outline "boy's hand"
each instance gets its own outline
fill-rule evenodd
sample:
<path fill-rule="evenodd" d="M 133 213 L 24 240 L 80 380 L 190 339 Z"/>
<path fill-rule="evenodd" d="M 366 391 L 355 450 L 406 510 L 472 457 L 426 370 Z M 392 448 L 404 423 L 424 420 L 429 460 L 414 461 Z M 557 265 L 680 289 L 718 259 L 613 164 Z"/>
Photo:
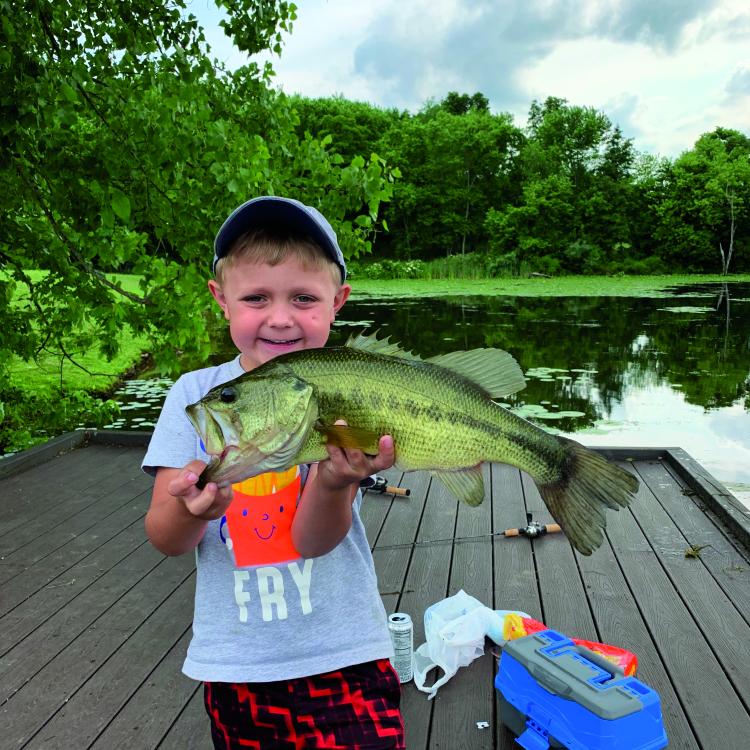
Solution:
<path fill-rule="evenodd" d="M 395 452 L 393 438 L 389 435 L 380 437 L 377 456 L 370 456 L 358 449 L 345 449 L 330 444 L 326 446 L 329 459 L 322 461 L 318 464 L 318 481 L 328 490 L 339 490 L 358 483 L 363 479 L 378 472 L 393 467 L 395 460 Z M 343 420 L 338 420 L 336 424 L 348 424 Z"/>
<path fill-rule="evenodd" d="M 181 502 L 191 515 L 206 521 L 217 519 L 224 515 L 232 500 L 233 492 L 231 485 L 220 488 L 215 482 L 207 483 L 203 489 L 199 490 L 195 485 L 201 473 L 207 464 L 199 460 L 195 460 L 186 465 L 175 478 L 169 481 L 167 488 L 168 493 Z"/>

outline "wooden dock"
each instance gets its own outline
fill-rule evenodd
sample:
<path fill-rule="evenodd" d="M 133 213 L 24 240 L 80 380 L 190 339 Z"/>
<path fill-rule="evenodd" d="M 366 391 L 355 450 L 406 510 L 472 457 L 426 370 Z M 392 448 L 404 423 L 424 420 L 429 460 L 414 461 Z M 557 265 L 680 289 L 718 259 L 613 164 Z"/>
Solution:
<path fill-rule="evenodd" d="M 576 554 L 561 533 L 533 540 L 502 537 L 502 530 L 525 525 L 527 510 L 541 523 L 551 520 L 533 484 L 517 470 L 496 464 L 485 469 L 490 501 L 475 509 L 458 505 L 426 474 L 389 475 L 389 479 L 412 489 L 408 499 L 370 493 L 362 507 L 387 612 L 408 611 L 415 622 L 415 646 L 424 640 L 422 617 L 427 606 L 462 589 L 494 609 L 522 610 L 565 634 L 623 646 L 635 652 L 640 660 L 639 678 L 659 692 L 670 748 L 746 750 L 750 741 L 750 514 L 691 458 L 678 449 L 611 449 L 606 453 L 639 475 L 642 489 L 630 510 L 610 514 L 605 544 L 589 558 Z M 142 523 L 150 498 L 151 480 L 139 470 L 146 436 L 74 433 L 0 464 L 0 748 L 186 749 L 211 747 L 200 687 L 179 672 L 190 635 L 194 578 L 193 555 L 166 559 L 146 541 Z M 490 640 L 483 656 L 462 670 L 430 701 L 411 684 L 404 686 L 403 703 L 408 748 L 479 749 L 519 747 L 500 722 L 493 680 L 498 665 Z"/>

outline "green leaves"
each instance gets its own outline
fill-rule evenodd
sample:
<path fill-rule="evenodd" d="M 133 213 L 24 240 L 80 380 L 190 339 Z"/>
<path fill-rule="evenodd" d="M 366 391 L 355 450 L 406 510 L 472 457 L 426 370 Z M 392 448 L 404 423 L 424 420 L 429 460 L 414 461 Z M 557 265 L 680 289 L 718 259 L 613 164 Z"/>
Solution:
<path fill-rule="evenodd" d="M 149 334 L 158 368 L 176 370 L 181 357 L 208 357 L 213 302 L 206 288 L 214 233 L 228 213 L 246 198 L 265 193 L 293 195 L 321 208 L 335 225 L 346 253 L 352 256 L 368 251 L 382 201 L 391 197 L 391 178 L 382 159 L 344 158 L 332 149 L 332 137 L 300 137 L 295 130 L 299 119 L 286 98 L 268 88 L 269 71 L 252 64 L 231 73 L 211 61 L 203 33 L 184 0 L 163 4 L 139 0 L 72 0 L 62 3 L 45 0 L 30 14 L 23 4 L 0 4 L 0 19 L 8 47 L 0 73 L 0 174 L 7 198 L 0 210 L 0 254 L 7 283 L 15 281 L 23 291 L 0 300 L 0 360 L 14 352 L 30 358 L 40 346 L 73 351 L 71 344 L 96 347 L 104 358 L 114 355 L 124 328 Z M 225 28 L 242 50 L 254 51 L 278 45 L 295 18 L 295 5 L 277 0 L 227 0 Z M 136 273 L 137 283 L 129 285 L 111 281 L 115 273 Z"/>
<path fill-rule="evenodd" d="M 657 208 L 660 221 L 657 232 L 664 245 L 664 253 L 673 263 L 679 262 L 690 270 L 727 270 L 731 262 L 730 248 L 746 249 L 750 240 L 750 139 L 737 131 L 720 128 L 699 138 L 693 149 L 682 154 L 663 175 L 664 188 L 662 198 Z M 748 263 L 746 255 L 739 262 Z M 739 260 L 735 254 L 734 266 Z"/>
<path fill-rule="evenodd" d="M 129 222 L 131 213 L 131 205 L 128 196 L 116 188 L 112 188 L 112 195 L 110 204 L 114 214 L 124 222 Z"/>

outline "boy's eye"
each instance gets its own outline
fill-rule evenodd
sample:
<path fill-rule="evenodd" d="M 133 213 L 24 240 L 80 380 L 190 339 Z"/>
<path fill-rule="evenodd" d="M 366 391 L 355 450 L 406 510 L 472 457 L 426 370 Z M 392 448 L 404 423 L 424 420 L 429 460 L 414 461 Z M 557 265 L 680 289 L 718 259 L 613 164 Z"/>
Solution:
<path fill-rule="evenodd" d="M 315 297 L 308 295 L 299 295 L 296 297 L 296 301 L 305 304 L 313 303 L 317 300 Z"/>
<path fill-rule="evenodd" d="M 264 298 L 260 295 L 247 295 L 242 298 L 244 302 L 255 303 L 262 302 Z"/>

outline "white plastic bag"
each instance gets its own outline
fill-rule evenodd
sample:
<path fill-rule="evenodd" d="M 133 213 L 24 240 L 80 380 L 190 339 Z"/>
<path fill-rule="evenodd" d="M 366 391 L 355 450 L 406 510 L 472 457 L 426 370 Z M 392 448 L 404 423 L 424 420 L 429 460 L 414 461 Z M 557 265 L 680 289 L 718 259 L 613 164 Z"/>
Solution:
<path fill-rule="evenodd" d="M 427 641 L 414 651 L 414 682 L 418 689 L 429 694 L 427 698 L 432 699 L 439 688 L 449 680 L 461 666 L 466 666 L 483 654 L 485 636 L 496 624 L 497 617 L 496 613 L 471 596 L 461 590 L 456 594 L 428 607 L 424 615 L 425 637 Z M 425 684 L 428 673 L 436 667 L 442 669 L 444 673 L 431 687 Z"/>

